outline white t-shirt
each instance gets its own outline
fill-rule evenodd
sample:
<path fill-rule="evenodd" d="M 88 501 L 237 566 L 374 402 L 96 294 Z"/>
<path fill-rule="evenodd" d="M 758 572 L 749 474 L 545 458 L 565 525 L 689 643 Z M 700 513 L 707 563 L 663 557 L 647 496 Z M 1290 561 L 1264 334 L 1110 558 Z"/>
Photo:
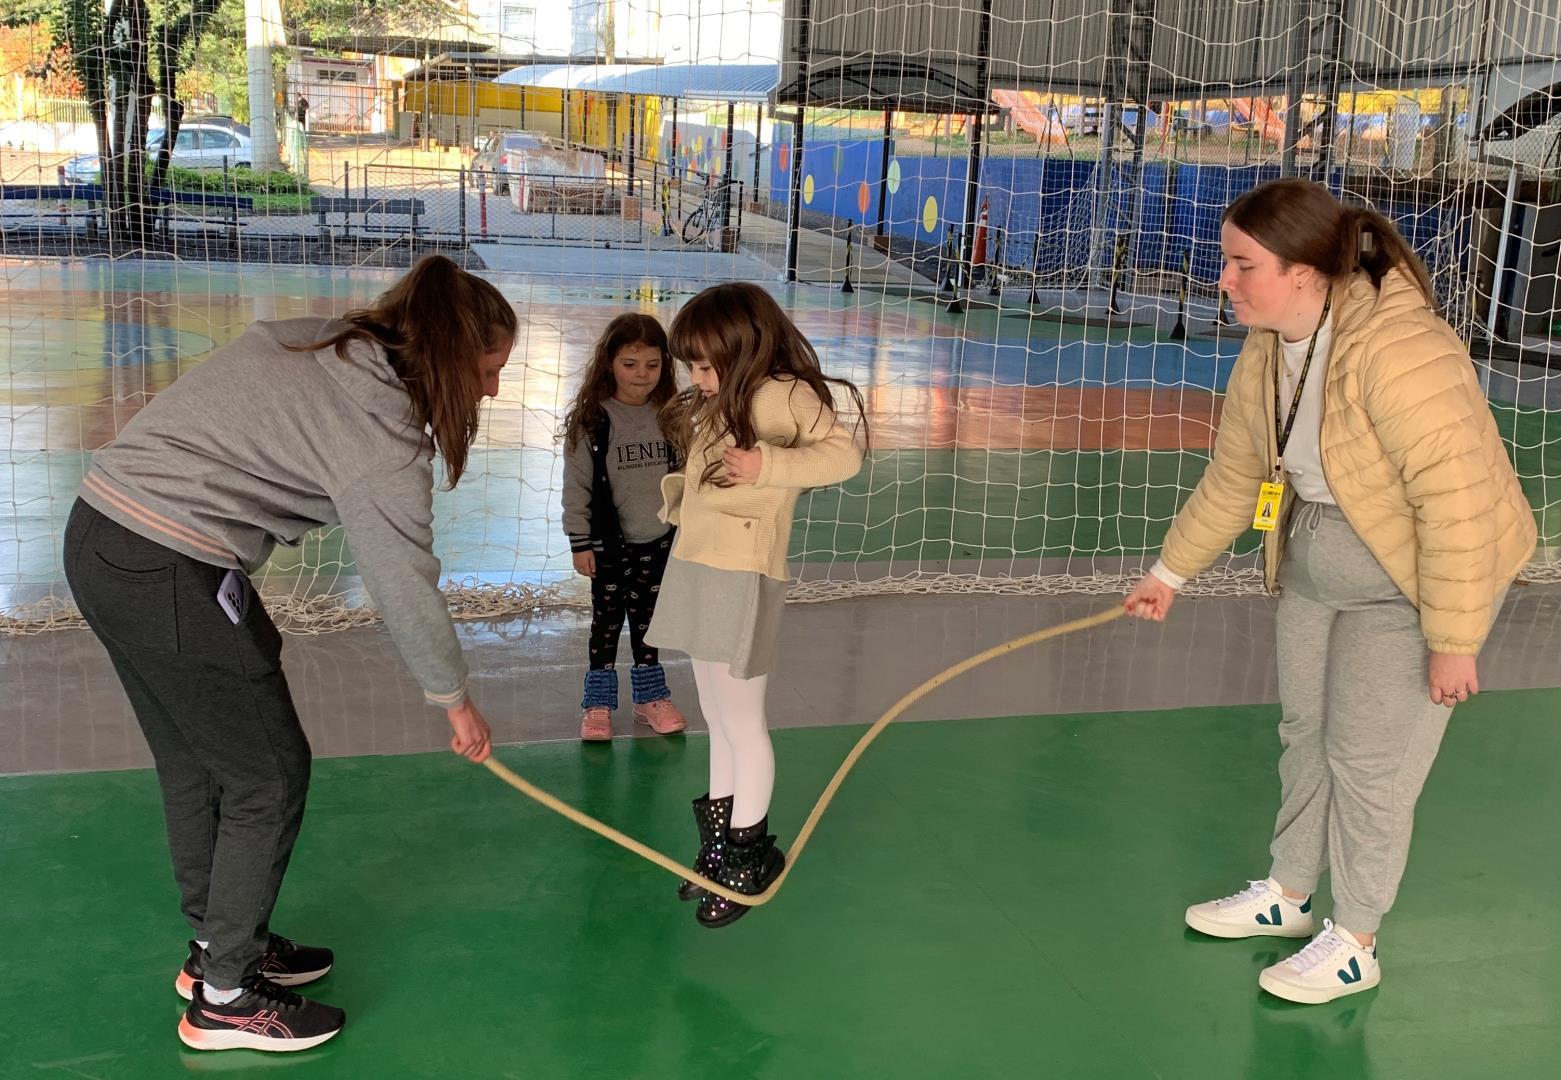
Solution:
<path fill-rule="evenodd" d="M 1320 453 L 1320 431 L 1326 376 L 1332 336 L 1331 320 L 1321 326 L 1292 431 L 1282 460 L 1287 481 L 1298 497 L 1306 501 L 1336 505 L 1336 501 L 1325 480 Z M 1312 339 L 1309 335 L 1296 343 L 1281 340 L 1282 370 L 1279 424 L 1287 417 L 1296 385 Z"/>
<path fill-rule="evenodd" d="M 1332 337 L 1331 317 L 1319 330 L 1301 399 L 1283 458 L 1286 481 L 1298 497 L 1306 501 L 1336 505 L 1336 501 L 1324 478 L 1320 452 L 1320 431 L 1325 382 Z M 1281 341 L 1281 384 L 1278 422 L 1282 425 L 1288 414 L 1295 390 L 1312 338 L 1308 335 L 1297 342 Z M 1149 572 L 1173 589 L 1180 589 L 1187 580 L 1169 570 L 1161 560 L 1157 560 Z"/>

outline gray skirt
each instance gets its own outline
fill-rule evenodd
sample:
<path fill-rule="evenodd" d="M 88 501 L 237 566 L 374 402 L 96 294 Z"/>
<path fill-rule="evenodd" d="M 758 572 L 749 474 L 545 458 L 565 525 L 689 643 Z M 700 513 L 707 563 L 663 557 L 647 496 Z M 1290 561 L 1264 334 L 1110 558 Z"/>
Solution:
<path fill-rule="evenodd" d="M 768 674 L 773 669 L 787 583 L 756 572 L 723 570 L 671 556 L 668 562 L 645 641 L 655 647 L 684 652 L 694 659 L 728 664 L 734 677 L 751 678 Z"/>

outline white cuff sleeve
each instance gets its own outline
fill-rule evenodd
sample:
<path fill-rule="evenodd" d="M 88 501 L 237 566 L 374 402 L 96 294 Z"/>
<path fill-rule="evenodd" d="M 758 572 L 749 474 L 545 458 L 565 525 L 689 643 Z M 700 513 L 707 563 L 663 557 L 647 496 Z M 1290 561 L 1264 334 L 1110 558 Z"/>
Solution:
<path fill-rule="evenodd" d="M 1162 560 L 1157 559 L 1148 572 L 1173 590 L 1178 591 L 1185 585 L 1187 579 L 1171 571 Z"/>

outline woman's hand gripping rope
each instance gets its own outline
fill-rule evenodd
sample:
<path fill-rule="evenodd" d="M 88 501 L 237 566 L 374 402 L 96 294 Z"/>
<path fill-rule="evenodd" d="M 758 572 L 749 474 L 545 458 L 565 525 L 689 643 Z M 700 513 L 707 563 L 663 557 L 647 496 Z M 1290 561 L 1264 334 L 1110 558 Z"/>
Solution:
<path fill-rule="evenodd" d="M 882 731 L 918 700 L 964 673 L 1001 656 L 1056 637 L 1103 625 L 1126 614 L 1123 607 L 1119 605 L 1095 614 L 1026 634 L 988 649 L 942 671 L 903 696 L 868 729 L 852 748 L 815 804 L 788 851 L 786 867 L 764 892 L 753 895 L 740 894 L 699 874 L 684 865 L 571 806 L 519 776 L 490 756 L 481 764 L 517 790 L 582 827 L 601 836 L 684 879 L 730 901 L 751 907 L 762 905 L 773 899 L 795 866 L 821 818 L 849 772 Z"/>

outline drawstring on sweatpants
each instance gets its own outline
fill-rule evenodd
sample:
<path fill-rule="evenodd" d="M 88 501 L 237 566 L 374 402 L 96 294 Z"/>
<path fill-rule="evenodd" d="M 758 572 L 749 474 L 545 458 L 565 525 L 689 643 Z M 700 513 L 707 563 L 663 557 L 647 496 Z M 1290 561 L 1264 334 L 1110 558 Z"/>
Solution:
<path fill-rule="evenodd" d="M 1304 524 L 1310 538 L 1315 538 L 1323 517 L 1323 503 L 1300 501 L 1294 512 L 1288 538 L 1294 539 L 1299 528 Z"/>

